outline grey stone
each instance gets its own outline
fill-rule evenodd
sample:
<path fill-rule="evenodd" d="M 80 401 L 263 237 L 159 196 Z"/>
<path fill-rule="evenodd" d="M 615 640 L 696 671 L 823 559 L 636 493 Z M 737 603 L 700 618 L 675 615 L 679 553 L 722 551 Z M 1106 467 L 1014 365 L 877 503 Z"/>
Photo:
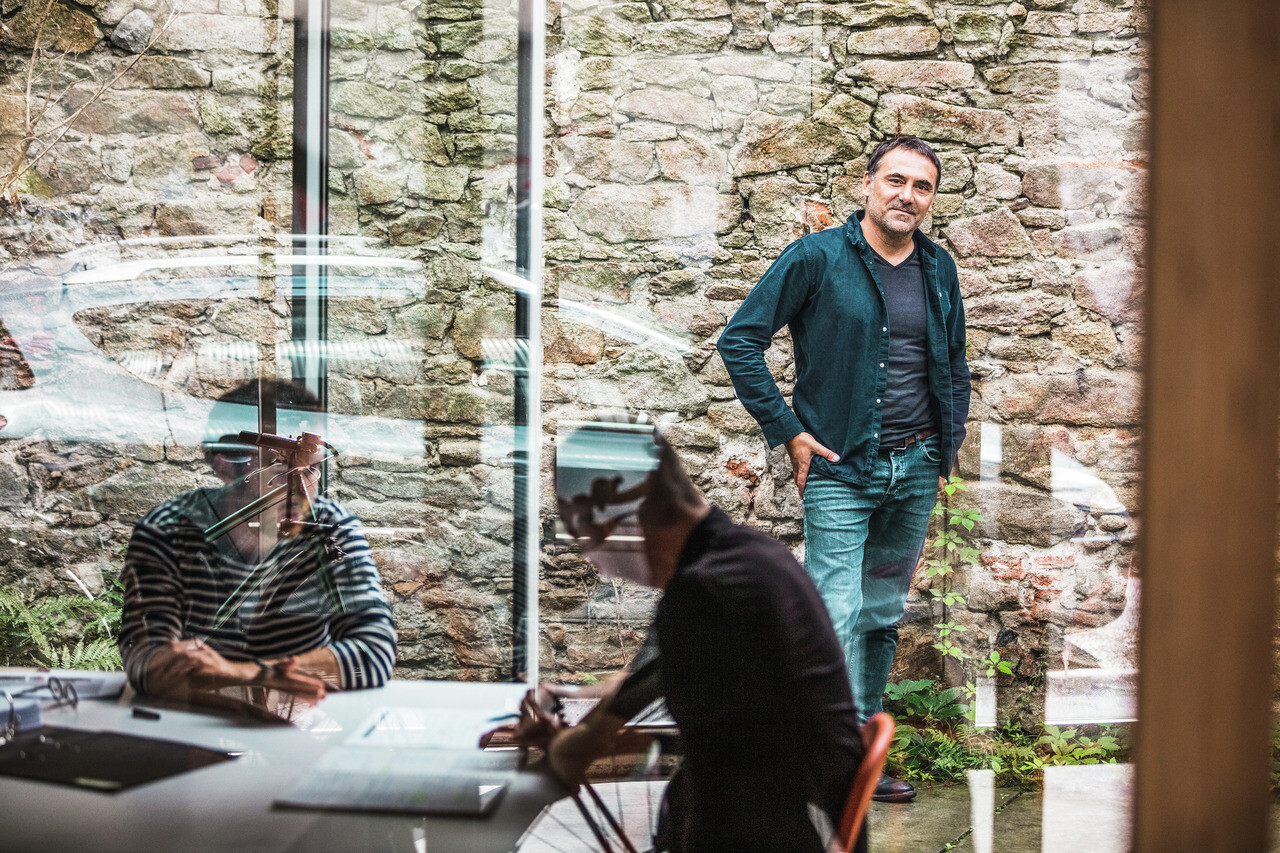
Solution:
<path fill-rule="evenodd" d="M 779 26 L 768 35 L 768 43 L 778 54 L 806 54 L 812 56 L 827 56 L 831 48 L 825 43 L 822 28 L 814 26 L 799 27 L 795 26 Z"/>
<path fill-rule="evenodd" d="M 335 84 L 331 90 L 331 104 L 334 111 L 348 115 L 375 118 L 394 118 L 403 115 L 405 111 L 405 104 L 398 95 L 379 86 L 359 81 L 349 81 Z"/>
<path fill-rule="evenodd" d="M 1005 482 L 981 482 L 970 484 L 969 489 L 956 503 L 964 509 L 977 509 L 983 518 L 977 529 L 980 536 L 1010 543 L 1048 547 L 1083 532 L 1087 518 L 1086 514 L 1067 503 L 1056 499 L 1046 491 Z"/>
<path fill-rule="evenodd" d="M 599 186 L 586 191 L 571 208 L 568 214 L 584 233 L 595 234 L 612 243 L 634 240 L 653 240 L 725 233 L 738 223 L 741 200 L 737 195 L 721 195 L 712 187 L 662 184 L 651 184 L 638 187 L 619 185 Z"/>
<path fill-rule="evenodd" d="M 257 94 L 262 87 L 263 70 L 252 66 L 233 66 L 235 67 L 214 69 L 211 73 L 213 89 L 220 94 L 244 94 L 248 95 Z"/>
<path fill-rule="evenodd" d="M 619 98 L 616 105 L 616 111 L 625 116 L 682 125 L 692 125 L 707 131 L 715 127 L 715 110 L 711 101 L 681 92 L 653 88 L 634 91 Z"/>
<path fill-rule="evenodd" d="M 691 184 L 717 185 L 726 168 L 726 157 L 720 147 L 707 139 L 686 133 L 679 140 L 659 142 L 657 146 L 658 161 L 662 175 L 670 180 Z"/>
<path fill-rule="evenodd" d="M 968 157 L 963 152 L 955 151 L 944 151 L 939 153 L 939 158 L 942 166 L 939 184 L 939 191 L 944 193 L 962 190 L 967 185 L 974 174 L 974 169 Z"/>
<path fill-rule="evenodd" d="M 1072 320 L 1053 329 L 1052 336 L 1054 343 L 1069 349 L 1088 361 L 1103 361 L 1113 356 L 1118 349 L 1118 340 L 1110 322 L 1073 318 Z"/>
<path fill-rule="evenodd" d="M 1115 262 L 1086 269 L 1080 272 L 1075 281 L 1074 294 L 1076 303 L 1116 323 L 1140 323 L 1144 315 L 1144 281 L 1138 269 L 1128 262 Z"/>
<path fill-rule="evenodd" d="M 1093 53 L 1092 43 L 1088 40 L 1073 38 L 1058 38 L 1028 34 L 1017 34 L 1010 40 L 1007 61 L 1011 63 L 1050 62 L 1072 62 L 1089 58 Z"/>
<path fill-rule="evenodd" d="M 434 213 L 413 212 L 406 214 L 390 224 L 389 229 L 389 240 L 394 245 L 415 245 L 435 239 L 440 233 L 445 221 L 443 217 Z"/>
<path fill-rule="evenodd" d="M 408 177 L 407 189 L 410 194 L 441 201 L 456 201 L 461 200 L 470 176 L 469 169 L 453 167 L 438 167 L 422 165 L 413 169 Z"/>
<path fill-rule="evenodd" d="M 874 124 L 883 134 L 906 133 L 929 139 L 961 142 L 973 145 L 998 145 L 1015 146 L 1019 140 L 1018 127 L 1006 112 L 994 110 L 967 108 L 908 95 L 894 95 L 882 96 L 874 114 Z"/>
<path fill-rule="evenodd" d="M 717 19 L 704 21 L 683 21 L 661 22 L 649 25 L 640 41 L 641 48 L 659 53 L 682 54 L 715 53 L 724 47 L 732 30 L 731 21 Z"/>
<path fill-rule="evenodd" d="M 966 324 L 978 328 L 992 328 L 1011 333 L 1019 332 L 1030 326 L 1043 326 L 1067 308 L 1066 299 L 1035 290 L 1019 290 L 998 292 L 969 298 L 965 302 Z"/>
<path fill-rule="evenodd" d="M 700 19 L 726 17 L 730 16 L 730 5 L 728 0 L 666 0 L 663 6 L 671 20 L 690 19 Z"/>
<path fill-rule="evenodd" d="M 961 256 L 1000 257 L 1020 257 L 1030 254 L 1034 248 L 1019 220 L 1006 208 L 1002 207 L 990 213 L 952 222 L 943 230 L 948 240 Z"/>
<path fill-rule="evenodd" d="M 1014 200 L 1021 194 L 1022 182 L 1021 177 L 1006 171 L 998 165 L 990 163 L 980 163 L 975 168 L 977 192 L 981 195 L 1002 200 Z"/>
<path fill-rule="evenodd" d="M 726 112 L 744 114 L 750 113 L 755 109 L 757 101 L 757 91 L 755 83 L 749 78 L 741 76 L 722 76 L 712 81 L 711 86 L 712 96 L 717 107 Z"/>
<path fill-rule="evenodd" d="M 484 34 L 484 23 L 477 21 L 468 21 L 464 22 L 444 24 L 431 27 L 429 32 L 442 53 L 460 54 L 470 46 L 480 40 Z"/>
<path fill-rule="evenodd" d="M 953 38 L 960 42 L 979 42 L 993 44 L 999 41 L 1004 23 L 1004 16 L 998 12 L 959 10 L 949 10 L 947 16 Z"/>
<path fill-rule="evenodd" d="M 1130 427 L 1138 425 L 1141 399 L 1141 384 L 1139 375 L 1134 372 L 1087 367 L 1067 374 L 1009 374 L 983 381 L 981 388 L 982 399 L 990 405 L 1000 417 L 1012 421 L 1024 421 L 1098 427 Z"/>
<path fill-rule="evenodd" d="M 261 54 L 273 52 L 278 36 L 278 23 L 257 17 L 213 14 L 181 14 L 157 40 L 156 47 L 167 52 L 218 53 L 229 49 Z"/>
<path fill-rule="evenodd" d="M 709 399 L 706 389 L 689 373 L 683 362 L 659 353 L 636 348 L 631 348 L 610 363 L 598 380 L 583 378 L 578 384 L 579 401 L 584 405 L 616 407 L 620 405 L 647 411 L 666 411 L 689 415 L 701 414 L 707 410 Z"/>
<path fill-rule="evenodd" d="M 810 119 L 791 121 L 781 120 L 763 113 L 754 113 L 749 117 L 741 135 L 743 141 L 732 149 L 730 156 L 735 176 L 769 173 L 813 164 L 846 161 L 861 153 L 861 143 L 849 133 L 850 129 L 864 126 L 871 111 L 870 106 L 844 95 L 836 97 Z"/>
<path fill-rule="evenodd" d="M 638 61 L 632 68 L 632 75 L 635 80 L 677 89 L 693 85 L 702 74 L 702 63 L 694 60 L 668 59 Z M 610 82 L 616 82 L 620 70 L 615 68 L 612 73 Z"/>
<path fill-rule="evenodd" d="M 972 84 L 975 74 L 973 65 L 959 62 L 926 60 L 890 61 L 884 60 L 868 60 L 854 65 L 850 72 L 856 77 L 869 80 L 880 85 L 897 89 L 914 89 L 918 88 L 947 89 L 961 88 Z"/>
<path fill-rule="evenodd" d="M 796 64 L 790 62 L 763 56 L 736 53 L 716 55 L 707 61 L 707 71 L 715 77 L 736 76 L 778 82 L 791 81 L 795 75 Z"/>
<path fill-rule="evenodd" d="M 909 26 L 907 27 L 885 28 L 856 32 L 850 35 L 847 41 L 847 49 L 850 54 L 863 55 L 885 55 L 906 56 L 930 53 L 937 50 L 941 34 L 935 26 Z"/>
<path fill-rule="evenodd" d="M 1108 220 L 1064 228 L 1054 233 L 1052 240 L 1055 254 L 1061 257 L 1095 260 L 1115 259 L 1120 257 L 1124 250 L 1125 229 L 1122 223 Z"/>
<path fill-rule="evenodd" d="M 210 86 L 213 78 L 212 73 L 189 60 L 173 57 L 149 55 L 139 57 L 132 70 L 121 79 L 118 85 L 122 88 L 149 88 L 160 89 L 205 88 Z"/>
<path fill-rule="evenodd" d="M 105 91 L 89 104 L 89 92 L 73 88 L 67 94 L 68 105 L 75 109 L 84 108 L 75 124 L 78 131 L 89 133 L 114 134 L 177 134 L 197 130 L 196 112 L 189 96 L 180 93 L 137 90 Z"/>
<path fill-rule="evenodd" d="M 125 148 L 103 148 L 101 155 L 102 168 L 105 174 L 113 180 L 122 183 L 127 182 L 132 173 L 134 160 L 132 150 Z"/>
<path fill-rule="evenodd" d="M 513 21 L 510 29 L 504 32 L 496 33 L 486 33 L 486 37 L 477 43 L 466 48 L 463 52 L 463 56 L 467 59 L 483 65 L 495 64 L 508 59 L 514 57 L 518 46 L 518 38 Z"/>
<path fill-rule="evenodd" d="M 574 298 L 586 298 L 611 302 L 626 302 L 630 299 L 631 286 L 644 269 L 639 264 L 607 262 L 569 265 L 556 268 L 555 273 L 564 295 Z"/>
<path fill-rule="evenodd" d="M 141 9 L 135 9 L 126 15 L 116 26 L 111 33 L 110 40 L 119 47 L 135 54 L 141 53 L 145 49 L 155 30 L 155 22 L 148 14 Z"/>
<path fill-rule="evenodd" d="M 440 82 L 426 84 L 421 91 L 421 105 L 429 112 L 447 114 L 472 108 L 477 105 L 478 101 L 468 84 L 463 82 Z M 399 109 L 388 117 L 399 116 L 405 112 L 402 104 Z M 391 110 L 391 104 L 387 101 L 386 109 Z"/>
<path fill-rule="evenodd" d="M 573 154 L 572 172 L 597 181 L 643 182 L 654 168 L 654 146 L 650 143 L 630 142 L 614 139 L 569 135 L 560 141 Z"/>
<path fill-rule="evenodd" d="M 563 23 L 566 40 L 575 48 L 585 54 L 590 54 L 624 56 L 630 53 L 634 42 L 641 32 L 639 27 L 614 15 L 596 14 L 568 16 Z"/>
<path fill-rule="evenodd" d="M 387 50 L 411 50 L 418 46 L 418 39 L 415 33 L 417 23 L 416 18 L 411 12 L 392 6 L 376 6 L 375 8 L 377 17 L 373 37 L 374 46 Z"/>
<path fill-rule="evenodd" d="M 844 26 L 865 27 L 883 26 L 888 23 L 915 19 L 933 20 L 933 11 L 925 0 L 859 0 L 859 2 L 801 2 L 797 9 L 800 15 L 814 15 L 816 21 L 823 24 L 839 24 Z"/>
<path fill-rule="evenodd" d="M 1042 11 L 1037 10 L 1029 12 L 1024 23 L 1020 28 L 1025 33 L 1062 37 L 1072 36 L 1076 33 L 1077 16 L 1073 14 Z"/>
<path fill-rule="evenodd" d="M 544 314 L 542 333 L 544 360 L 550 363 L 594 364 L 603 357 L 605 336 L 601 329 L 570 321 L 566 321 L 552 314 Z"/>
<path fill-rule="evenodd" d="M 402 197 L 404 190 L 402 181 L 380 172 L 371 166 L 367 166 L 355 172 L 354 179 L 357 196 L 361 204 L 382 204 L 398 200 Z"/>
<path fill-rule="evenodd" d="M 589 56 L 582 60 L 575 73 L 575 79 L 580 89 L 587 90 L 601 88 L 610 88 L 615 85 L 624 72 L 624 65 L 620 59 L 609 56 Z"/>

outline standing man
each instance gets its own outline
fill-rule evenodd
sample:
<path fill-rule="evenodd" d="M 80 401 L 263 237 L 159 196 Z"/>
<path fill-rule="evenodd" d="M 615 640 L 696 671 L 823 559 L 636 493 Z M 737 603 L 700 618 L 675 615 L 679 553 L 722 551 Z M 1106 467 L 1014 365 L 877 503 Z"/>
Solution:
<path fill-rule="evenodd" d="M 867 207 L 850 217 L 844 227 L 811 234 L 789 245 L 744 301 L 719 339 L 718 347 L 742 404 L 760 425 L 770 448 L 785 442 L 805 508 L 805 567 L 820 591 L 845 650 L 856 707 L 863 718 L 880 711 L 911 579 L 920 556 L 938 488 L 950 471 L 964 435 L 970 395 L 963 309 L 954 259 L 917 229 L 934 202 L 940 177 L 940 158 L 925 141 L 900 135 L 881 142 L 870 155 L 862 183 Z M 774 334 L 785 325 L 791 327 L 796 375 L 792 407 L 788 406 L 762 357 Z M 876 799 L 902 803 L 916 796 L 911 784 L 885 776 L 877 788 Z"/>

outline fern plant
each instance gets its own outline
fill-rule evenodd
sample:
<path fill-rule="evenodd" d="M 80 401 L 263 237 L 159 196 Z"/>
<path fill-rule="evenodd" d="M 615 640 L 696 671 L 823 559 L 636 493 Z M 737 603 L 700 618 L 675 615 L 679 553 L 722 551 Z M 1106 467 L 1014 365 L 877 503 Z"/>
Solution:
<path fill-rule="evenodd" d="M 104 592 L 94 598 L 78 595 L 59 595 L 35 600 L 14 589 L 0 589 L 0 665 L 106 670 L 119 669 L 122 665 L 115 639 L 119 630 L 122 605 L 122 587 L 116 575 L 105 577 Z"/>

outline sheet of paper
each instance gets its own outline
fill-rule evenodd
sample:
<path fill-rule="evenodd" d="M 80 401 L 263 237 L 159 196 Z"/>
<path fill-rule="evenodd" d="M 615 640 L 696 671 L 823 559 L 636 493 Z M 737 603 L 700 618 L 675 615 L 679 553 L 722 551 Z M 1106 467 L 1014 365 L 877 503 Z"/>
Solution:
<path fill-rule="evenodd" d="M 0 686 L 11 691 L 33 687 L 41 687 L 47 684 L 51 677 L 58 678 L 74 686 L 79 699 L 115 698 L 120 695 L 127 681 L 125 672 L 114 671 L 96 671 L 47 669 L 16 667 L 0 667 Z"/>
<path fill-rule="evenodd" d="M 346 746 L 381 748 L 426 748 L 456 750 L 475 749 L 481 734 L 508 720 L 478 710 L 408 707 L 385 707 L 376 711 L 363 721 L 346 741 Z"/>
<path fill-rule="evenodd" d="M 400 812 L 428 814 L 433 813 L 475 815 L 487 813 L 513 777 L 520 759 L 515 750 L 488 752 L 477 749 L 461 750 L 356 746 L 339 746 L 327 752 L 307 776 L 275 802 L 280 805 L 294 807 Z"/>

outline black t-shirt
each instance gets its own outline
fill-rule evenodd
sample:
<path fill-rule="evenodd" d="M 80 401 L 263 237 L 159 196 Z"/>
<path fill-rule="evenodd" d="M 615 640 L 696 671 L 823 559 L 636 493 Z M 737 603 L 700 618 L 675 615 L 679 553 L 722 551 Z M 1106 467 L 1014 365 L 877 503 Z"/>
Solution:
<path fill-rule="evenodd" d="M 924 429 L 937 426 L 938 420 L 935 401 L 929 392 L 928 375 L 928 347 L 925 285 L 918 247 L 897 267 L 874 252 L 878 275 L 885 298 L 890 338 L 890 352 L 887 370 L 887 382 L 882 407 L 880 445 L 894 442 Z"/>
<path fill-rule="evenodd" d="M 783 544 L 714 510 L 692 533 L 659 606 L 654 625 L 659 648 L 660 676 L 669 711 L 679 726 L 685 758 L 670 786 L 658 848 L 676 851 L 822 851 L 822 844 L 809 818 L 807 803 L 818 805 L 837 823 L 864 751 L 846 672 L 845 659 L 824 606 L 809 577 Z"/>

